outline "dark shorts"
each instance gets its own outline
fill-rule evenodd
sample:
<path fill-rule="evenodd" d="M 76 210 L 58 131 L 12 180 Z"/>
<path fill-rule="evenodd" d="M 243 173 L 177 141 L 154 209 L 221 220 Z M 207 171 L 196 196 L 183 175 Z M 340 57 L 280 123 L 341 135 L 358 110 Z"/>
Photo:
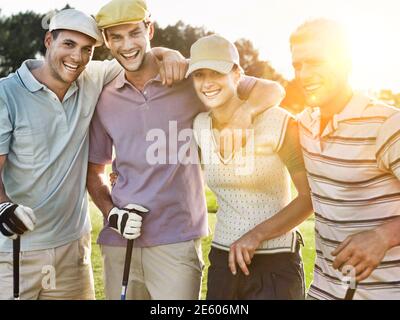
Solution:
<path fill-rule="evenodd" d="M 299 250 L 295 253 L 283 253 L 255 255 L 249 268 L 250 276 L 245 276 L 238 266 L 238 272 L 236 276 L 232 275 L 228 265 L 228 261 L 229 253 L 220 249 L 212 248 L 209 255 L 210 265 L 208 271 L 207 294 L 207 300 L 301 300 L 305 299 L 305 286 L 303 265 Z"/>

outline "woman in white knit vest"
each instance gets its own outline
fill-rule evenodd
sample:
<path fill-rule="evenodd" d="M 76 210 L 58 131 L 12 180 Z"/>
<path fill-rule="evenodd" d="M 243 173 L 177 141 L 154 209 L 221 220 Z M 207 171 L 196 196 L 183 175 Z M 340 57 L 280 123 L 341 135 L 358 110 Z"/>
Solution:
<path fill-rule="evenodd" d="M 304 272 L 300 253 L 301 235 L 295 228 L 310 215 L 312 208 L 306 174 L 297 135 L 297 125 L 290 114 L 279 107 L 273 107 L 254 118 L 252 127 L 242 134 L 242 130 L 222 131 L 229 126 L 231 130 L 230 120 L 235 111 L 243 102 L 237 95 L 237 87 L 243 71 L 239 65 L 239 55 L 235 46 L 227 40 L 217 35 L 212 35 L 199 40 L 192 46 L 190 63 L 187 76 L 192 76 L 196 93 L 210 111 L 197 116 L 194 123 L 195 136 L 200 149 L 206 182 L 216 195 L 219 206 L 216 228 L 209 257 L 210 261 L 208 279 L 207 300 L 258 299 L 303 299 L 305 295 Z M 290 176 L 297 188 L 298 196 L 291 202 Z"/>

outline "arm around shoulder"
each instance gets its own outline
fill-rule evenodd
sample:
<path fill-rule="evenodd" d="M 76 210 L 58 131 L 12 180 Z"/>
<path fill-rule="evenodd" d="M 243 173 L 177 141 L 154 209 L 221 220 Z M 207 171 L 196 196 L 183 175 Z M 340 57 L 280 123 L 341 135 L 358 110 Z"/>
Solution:
<path fill-rule="evenodd" d="M 252 125 L 256 117 L 271 107 L 279 105 L 285 96 L 285 92 L 282 86 L 278 83 L 273 81 L 245 76 L 238 86 L 238 97 L 245 101 L 242 105 L 233 115 L 228 128 L 238 128 L 247 129 Z"/>
<path fill-rule="evenodd" d="M 277 82 L 265 79 L 258 78 L 244 77 L 244 80 L 242 82 L 243 88 L 239 88 L 239 96 L 246 101 L 247 107 L 253 119 L 260 114 L 272 106 L 276 106 L 280 104 L 285 96 L 285 91 L 283 87 Z"/>
<path fill-rule="evenodd" d="M 264 79 L 258 79 L 254 87 L 247 100 L 251 108 L 254 108 L 253 113 L 256 115 L 264 111 L 269 107 L 276 106 L 281 103 L 285 96 L 285 91 L 283 87 L 277 82 Z"/>

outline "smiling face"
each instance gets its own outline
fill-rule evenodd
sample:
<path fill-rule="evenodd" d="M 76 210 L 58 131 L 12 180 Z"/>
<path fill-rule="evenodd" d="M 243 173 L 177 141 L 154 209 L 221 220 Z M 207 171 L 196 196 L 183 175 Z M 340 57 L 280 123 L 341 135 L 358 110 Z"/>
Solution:
<path fill-rule="evenodd" d="M 313 36 L 306 37 L 301 41 L 295 42 L 291 44 L 292 62 L 296 80 L 303 92 L 308 106 L 322 108 L 331 106 L 337 101 L 341 100 L 343 95 L 348 94 L 350 67 L 350 60 L 346 53 L 346 49 L 342 47 L 330 37 L 315 33 Z"/>
<path fill-rule="evenodd" d="M 210 109 L 214 109 L 222 106 L 229 102 L 236 94 L 238 83 L 240 79 L 240 72 L 238 69 L 234 69 L 227 74 L 223 74 L 210 69 L 201 69 L 193 72 L 192 77 L 196 93 L 205 106 Z"/>
<path fill-rule="evenodd" d="M 147 53 L 151 50 L 150 41 L 152 39 L 154 32 L 154 28 L 152 24 L 146 26 L 144 22 L 139 23 L 133 23 L 125 24 L 108 28 L 104 31 L 106 38 L 106 44 L 115 59 L 122 65 L 124 69 L 130 72 L 134 72 L 141 69 Z"/>
<path fill-rule="evenodd" d="M 47 32 L 45 39 L 45 45 L 47 49 L 46 56 L 46 61 L 50 69 L 52 77 L 58 81 L 69 85 L 77 79 L 91 59 L 93 54 L 94 47 L 96 40 L 79 32 L 67 30 L 57 30 L 56 33 Z"/>

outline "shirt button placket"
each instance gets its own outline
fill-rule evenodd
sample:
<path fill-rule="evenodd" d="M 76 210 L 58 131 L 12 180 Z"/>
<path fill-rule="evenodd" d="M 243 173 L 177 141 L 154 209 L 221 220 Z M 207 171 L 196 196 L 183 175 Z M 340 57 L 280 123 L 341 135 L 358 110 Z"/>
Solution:
<path fill-rule="evenodd" d="M 142 93 L 143 99 L 144 97 L 144 101 L 145 103 L 143 104 L 143 108 L 148 109 L 149 109 L 148 102 L 147 104 L 148 100 L 148 90 L 146 89 L 144 89 Z"/>

